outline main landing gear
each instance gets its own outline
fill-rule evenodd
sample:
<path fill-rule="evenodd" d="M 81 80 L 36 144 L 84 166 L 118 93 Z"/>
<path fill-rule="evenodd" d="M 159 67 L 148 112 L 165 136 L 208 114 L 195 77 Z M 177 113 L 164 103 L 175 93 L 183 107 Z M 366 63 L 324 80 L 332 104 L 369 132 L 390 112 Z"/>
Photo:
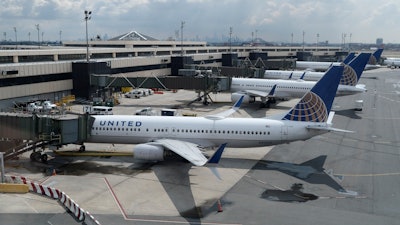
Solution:
<path fill-rule="evenodd" d="M 31 162 L 32 161 L 40 162 L 44 163 L 47 163 L 48 159 L 48 155 L 44 153 L 42 155 L 42 151 L 36 151 L 34 150 L 30 155 Z"/>
<path fill-rule="evenodd" d="M 275 104 L 276 103 L 276 99 L 274 98 L 268 98 L 268 100 L 264 101 L 263 100 L 260 104 L 260 108 L 270 108 L 271 103 L 272 104 Z"/>

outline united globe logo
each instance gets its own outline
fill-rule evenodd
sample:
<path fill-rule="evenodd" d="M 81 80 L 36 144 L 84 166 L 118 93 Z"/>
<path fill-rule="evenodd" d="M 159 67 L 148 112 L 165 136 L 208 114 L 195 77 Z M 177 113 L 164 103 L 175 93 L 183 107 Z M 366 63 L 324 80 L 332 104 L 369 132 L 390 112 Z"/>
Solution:
<path fill-rule="evenodd" d="M 298 121 L 313 122 L 326 122 L 328 118 L 328 115 L 326 106 L 321 98 L 317 95 L 311 92 L 308 92 L 300 101 L 283 119 L 286 120 Z"/>
<path fill-rule="evenodd" d="M 357 75 L 354 69 L 351 67 L 345 64 L 343 74 L 342 76 L 339 84 L 343 85 L 347 85 L 354 86 L 357 84 Z"/>

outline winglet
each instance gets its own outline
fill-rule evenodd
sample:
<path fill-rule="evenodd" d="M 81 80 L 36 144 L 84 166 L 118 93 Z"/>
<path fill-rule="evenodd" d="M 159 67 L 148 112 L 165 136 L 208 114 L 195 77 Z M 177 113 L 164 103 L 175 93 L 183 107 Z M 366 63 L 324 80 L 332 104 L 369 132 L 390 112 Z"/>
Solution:
<path fill-rule="evenodd" d="M 303 80 L 306 73 L 307 72 L 304 72 L 299 79 L 302 80 Z"/>
<path fill-rule="evenodd" d="M 221 145 L 220 146 L 210 159 L 209 158 L 208 165 L 209 163 L 210 167 L 208 167 L 215 176 L 220 180 L 222 180 L 222 179 L 218 170 L 216 166 L 219 162 L 221 158 L 223 152 L 227 144 L 228 143 L 225 143 Z"/>
<path fill-rule="evenodd" d="M 275 84 L 270 91 L 268 95 L 270 97 L 274 97 L 276 88 L 277 86 L 277 84 Z"/>
<path fill-rule="evenodd" d="M 208 161 L 209 164 L 218 164 L 221 158 L 223 152 L 227 144 L 228 143 L 223 143 L 217 150 L 213 155 Z"/>
<path fill-rule="evenodd" d="M 244 97 L 244 95 L 242 95 L 237 101 L 232 108 L 232 109 L 237 110 L 239 109 L 243 101 Z"/>
<path fill-rule="evenodd" d="M 290 76 L 289 74 L 288 80 L 291 80 L 293 75 L 293 72 L 291 72 Z"/>
<path fill-rule="evenodd" d="M 328 115 L 332 107 L 333 101 L 335 97 L 339 83 L 341 77 L 343 73 L 343 66 L 332 66 L 319 81 L 315 84 L 313 88 L 304 95 L 300 100 L 282 119 L 283 120 L 301 121 L 308 122 L 326 122 L 328 119 Z"/>
<path fill-rule="evenodd" d="M 243 94 L 236 102 L 231 109 L 224 111 L 220 113 L 218 113 L 214 115 L 210 115 L 203 117 L 212 120 L 218 120 L 223 119 L 229 116 L 235 112 L 239 109 L 242 103 L 245 96 Z"/>

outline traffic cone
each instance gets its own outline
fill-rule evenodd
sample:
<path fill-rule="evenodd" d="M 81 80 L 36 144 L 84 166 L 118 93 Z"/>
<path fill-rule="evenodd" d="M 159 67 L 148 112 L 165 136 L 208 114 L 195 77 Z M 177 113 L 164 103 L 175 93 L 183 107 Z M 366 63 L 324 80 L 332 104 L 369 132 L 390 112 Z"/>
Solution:
<path fill-rule="evenodd" d="M 219 199 L 217 202 L 218 212 L 223 212 L 222 205 Z"/>
<path fill-rule="evenodd" d="M 53 169 L 52 174 L 52 176 L 55 176 L 56 175 L 56 171 L 57 170 Z"/>

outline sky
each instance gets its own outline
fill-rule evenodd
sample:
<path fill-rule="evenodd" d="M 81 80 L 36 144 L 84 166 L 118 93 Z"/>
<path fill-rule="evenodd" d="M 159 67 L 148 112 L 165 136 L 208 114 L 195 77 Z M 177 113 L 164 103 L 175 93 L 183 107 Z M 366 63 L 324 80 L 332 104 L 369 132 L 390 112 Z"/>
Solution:
<path fill-rule="evenodd" d="M 183 35 L 185 40 L 196 40 L 203 41 L 212 38 L 229 42 L 230 28 L 232 28 L 232 39 L 250 40 L 257 37 L 272 42 L 291 42 L 293 33 L 293 43 L 301 43 L 304 35 L 305 43 L 313 43 L 317 41 L 329 41 L 329 43 L 342 43 L 345 34 L 345 42 L 375 43 L 376 38 L 383 38 L 384 43 L 400 43 L 400 30 L 398 24 L 400 20 L 400 1 L 396 0 L 319 0 L 181 0 L 0 0 L 0 41 L 5 39 L 15 41 L 15 33 L 18 41 L 29 40 L 36 41 L 38 37 L 38 31 L 35 25 L 39 24 L 40 39 L 54 41 L 62 41 L 85 40 L 85 29 L 84 10 L 92 11 L 92 15 L 88 23 L 89 38 L 98 36 L 111 38 L 134 30 L 161 40 L 172 38 L 180 40 L 181 24 L 184 20 Z"/>

